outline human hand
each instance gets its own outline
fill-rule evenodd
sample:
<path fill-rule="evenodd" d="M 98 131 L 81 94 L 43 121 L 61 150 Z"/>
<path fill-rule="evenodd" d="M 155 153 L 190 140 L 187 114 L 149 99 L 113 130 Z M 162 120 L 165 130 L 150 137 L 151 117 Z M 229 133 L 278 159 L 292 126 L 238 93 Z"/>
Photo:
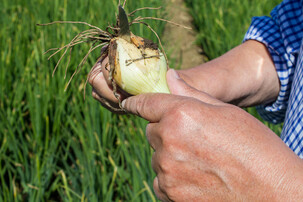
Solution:
<path fill-rule="evenodd" d="M 89 75 L 88 80 L 92 87 L 92 96 L 101 103 L 104 107 L 113 112 L 118 113 L 124 113 L 124 111 L 120 109 L 118 97 L 119 97 L 120 101 L 121 101 L 127 97 L 131 96 L 130 95 L 118 88 L 117 89 L 115 93 L 113 90 L 112 81 L 110 80 L 109 75 L 109 71 L 110 69 L 108 55 L 104 52 L 107 48 L 107 46 L 105 46 L 101 51 L 101 56 L 97 62 L 93 67 Z"/>
<path fill-rule="evenodd" d="M 92 87 L 92 96 L 97 100 L 105 107 L 108 109 L 113 112 L 124 113 L 124 111 L 120 110 L 119 101 L 117 98 L 118 96 L 120 100 L 121 101 L 130 96 L 132 96 L 131 95 L 119 88 L 115 89 L 118 91 L 114 92 L 112 82 L 109 77 L 109 69 L 110 69 L 108 56 L 106 54 L 102 55 L 102 53 L 106 53 L 104 51 L 106 47 L 100 52 L 102 56 L 93 67 L 88 77 L 88 80 Z M 182 76 L 186 77 L 186 75 L 181 73 Z M 173 70 L 169 70 L 167 71 L 171 71 Z M 170 75 L 169 72 L 168 75 Z"/>
<path fill-rule="evenodd" d="M 165 201 L 285 201 L 302 199 L 302 161 L 271 131 L 263 124 L 240 108 L 222 102 L 192 88 L 176 75 L 174 71 L 170 70 L 167 78 L 171 92 L 176 95 L 160 94 L 144 94 L 127 98 L 122 105 L 130 112 L 150 121 L 146 129 L 146 135 L 150 144 L 155 151 L 152 158 L 152 166 L 157 175 L 154 181 L 154 190 L 159 199 Z"/>

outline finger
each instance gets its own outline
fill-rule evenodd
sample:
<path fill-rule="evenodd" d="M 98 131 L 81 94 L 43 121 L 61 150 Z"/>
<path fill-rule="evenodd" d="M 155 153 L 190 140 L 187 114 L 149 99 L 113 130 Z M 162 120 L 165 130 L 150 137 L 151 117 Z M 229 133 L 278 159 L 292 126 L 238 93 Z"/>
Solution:
<path fill-rule="evenodd" d="M 108 52 L 107 52 L 109 45 L 106 45 L 102 47 L 101 50 L 100 55 L 103 56 L 103 59 L 108 56 Z"/>
<path fill-rule="evenodd" d="M 101 70 L 103 74 L 105 79 L 109 86 L 112 85 L 109 75 L 110 70 L 109 59 L 108 57 L 106 58 L 102 61 Z"/>
<path fill-rule="evenodd" d="M 170 91 L 172 94 L 184 96 L 191 97 L 195 98 L 203 102 L 210 104 L 220 104 L 224 103 L 212 97 L 206 93 L 198 90 L 188 85 L 178 74 L 174 69 L 169 69 L 166 76 L 167 77 L 167 81 Z"/>
<path fill-rule="evenodd" d="M 93 78 L 90 78 L 90 83 L 97 93 L 98 94 L 105 98 L 105 99 L 110 101 L 114 103 L 118 103 L 118 99 L 115 96 L 112 90 L 107 83 L 105 79 L 102 71 L 100 71 L 101 69 L 101 65 L 100 63 L 95 65 L 100 65 L 96 67 L 92 74 Z M 123 95 L 121 94 L 120 94 L 120 98 L 123 99 Z M 117 92 L 118 93 L 119 95 L 119 92 Z"/>
<path fill-rule="evenodd" d="M 159 172 L 161 172 L 161 169 L 158 162 L 158 154 L 160 153 L 155 151 L 152 155 L 152 157 L 151 164 L 152 168 L 157 175 Z"/>
<path fill-rule="evenodd" d="M 106 82 L 107 83 L 109 88 L 112 90 L 113 88 L 112 78 L 111 78 L 109 74 L 110 74 L 110 68 L 111 68 L 109 64 L 109 58 L 107 57 L 102 61 L 101 66 L 101 70 L 103 74 L 103 77 Z M 121 100 L 125 98 L 125 97 L 129 97 L 131 95 L 129 94 L 122 89 L 117 86 L 117 92 L 119 95 Z"/>
<path fill-rule="evenodd" d="M 117 103 L 112 102 L 108 100 L 107 100 L 99 95 L 93 87 L 92 94 L 93 98 L 99 101 L 103 107 L 104 107 L 110 111 L 118 114 L 125 114 L 125 112 L 121 110 L 119 110 L 120 108 L 119 104 Z"/>
<path fill-rule="evenodd" d="M 152 154 L 151 165 L 153 170 L 156 174 L 157 176 L 158 174 L 158 177 L 162 175 L 163 177 L 163 173 L 167 172 L 166 171 L 166 168 L 163 167 L 163 164 L 167 163 L 168 158 L 169 158 L 168 156 L 164 157 L 162 156 L 166 155 L 166 154 L 160 151 L 156 151 Z"/>
<path fill-rule="evenodd" d="M 161 139 L 159 135 L 158 136 L 158 132 L 157 128 L 159 127 L 159 124 L 157 123 L 149 123 L 146 127 L 146 136 L 149 143 L 151 147 L 155 150 L 157 150 L 158 147 L 161 146 L 162 142 L 161 144 Z"/>
<path fill-rule="evenodd" d="M 158 177 L 155 177 L 153 184 L 153 188 L 156 195 L 159 200 L 166 202 L 170 201 L 168 197 L 162 192 L 159 186 L 159 181 Z"/>
<path fill-rule="evenodd" d="M 137 115 L 153 123 L 158 122 L 160 121 L 164 114 L 173 110 L 177 110 L 177 106 L 188 100 L 188 98 L 167 94 L 162 94 L 159 93 L 155 94 L 142 94 L 135 96 L 130 97 L 124 100 L 123 99 L 122 105 L 127 112 Z"/>
<path fill-rule="evenodd" d="M 89 79 L 88 79 L 90 84 L 92 84 L 92 83 L 94 79 L 98 73 L 102 72 L 102 65 L 105 59 L 107 59 L 107 51 L 108 45 L 102 47 L 100 56 L 95 64 L 92 68 L 89 74 Z"/>

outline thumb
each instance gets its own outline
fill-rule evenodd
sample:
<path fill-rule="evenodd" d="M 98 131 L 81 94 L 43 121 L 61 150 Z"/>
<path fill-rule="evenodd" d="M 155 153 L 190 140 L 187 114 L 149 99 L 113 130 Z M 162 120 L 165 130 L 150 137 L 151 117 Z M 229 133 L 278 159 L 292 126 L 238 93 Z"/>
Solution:
<path fill-rule="evenodd" d="M 169 69 L 166 76 L 169 89 L 172 94 L 183 96 L 190 97 L 194 98 L 206 103 L 211 104 L 217 104 L 222 103 L 222 102 L 212 97 L 208 94 L 204 92 L 197 90 L 197 89 L 190 86 L 180 77 L 176 70 L 172 69 Z"/>
<path fill-rule="evenodd" d="M 128 112 L 139 116 L 153 123 L 158 122 L 159 122 L 164 115 L 168 112 L 172 111 L 172 110 L 177 108 L 176 106 L 180 105 L 181 102 L 186 102 L 191 99 L 186 99 L 185 97 L 167 94 L 155 93 L 151 93 L 149 94 L 141 94 L 134 96 L 129 97 L 129 98 L 123 100 L 122 103 L 123 108 Z"/>

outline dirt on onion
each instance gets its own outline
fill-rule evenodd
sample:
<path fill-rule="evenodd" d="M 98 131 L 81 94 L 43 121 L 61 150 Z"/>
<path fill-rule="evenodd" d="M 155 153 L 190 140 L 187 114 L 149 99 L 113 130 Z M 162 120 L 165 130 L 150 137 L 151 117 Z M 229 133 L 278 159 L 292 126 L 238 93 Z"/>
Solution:
<path fill-rule="evenodd" d="M 125 13 L 124 8 L 127 0 L 124 0 L 123 5 L 119 0 L 118 14 L 114 23 L 109 25 L 103 29 L 85 22 L 73 21 L 56 21 L 44 24 L 36 24 L 40 26 L 46 26 L 56 24 L 82 24 L 87 26 L 90 28 L 79 33 L 67 44 L 59 48 L 52 48 L 45 52 L 46 53 L 54 52 L 47 58 L 49 59 L 63 50 L 63 53 L 57 62 L 52 73 L 54 74 L 63 58 L 66 54 L 70 55 L 65 73 L 67 71 L 71 58 L 71 53 L 74 46 L 84 43 L 91 43 L 90 48 L 77 67 L 68 82 L 65 89 L 66 90 L 75 75 L 80 71 L 87 60 L 88 56 L 94 51 L 99 48 L 102 50 L 100 56 L 96 61 L 96 63 L 100 63 L 105 57 L 109 57 L 109 64 L 106 65 L 106 70 L 109 71 L 109 80 L 113 88 L 113 92 L 119 103 L 119 107 L 114 107 L 104 99 L 100 101 L 114 112 L 123 112 L 124 110 L 121 104 L 121 99 L 117 91 L 124 91 L 129 94 L 132 95 L 149 92 L 170 92 L 166 88 L 163 82 L 163 72 L 160 68 L 165 68 L 165 74 L 168 67 L 168 61 L 160 39 L 158 35 L 155 31 L 145 20 L 157 20 L 166 22 L 183 28 L 192 29 L 168 20 L 152 17 L 137 17 L 129 23 L 128 18 L 135 15 L 139 10 L 158 9 L 162 9 L 160 8 L 144 7 L 136 9 L 128 14 Z M 133 63 L 139 63 L 141 60 L 141 65 L 137 65 L 144 69 L 137 72 L 144 72 L 149 71 L 149 74 L 138 74 L 137 76 L 142 78 L 136 78 L 136 72 L 137 71 L 131 72 L 136 79 L 143 79 L 143 82 L 139 83 L 138 82 L 133 85 L 127 85 L 129 82 L 128 78 L 121 78 L 123 77 L 121 68 L 125 68 Z M 130 30 L 131 26 L 135 24 L 142 24 L 152 31 L 155 35 L 157 37 L 160 48 L 159 49 L 157 44 L 143 37 L 134 35 Z M 119 61 L 119 57 L 124 56 L 118 53 L 117 54 L 117 49 L 121 50 L 120 46 L 122 47 L 123 51 L 136 52 L 136 55 L 132 54 L 132 58 L 128 55 L 124 61 Z M 94 67 L 97 65 L 94 65 L 87 76 L 86 85 L 89 78 L 99 74 L 101 70 Z M 145 84 L 147 82 L 147 87 L 142 86 L 143 90 L 134 89 L 134 85 L 141 86 Z M 150 89 L 149 86 L 157 86 L 159 82 L 161 86 L 156 89 Z M 156 66 L 156 70 L 148 69 L 154 66 Z M 151 80 L 155 83 L 149 83 L 145 80 Z M 166 64 L 164 66 L 163 64 L 164 59 Z M 85 87 L 84 89 L 84 97 L 85 95 Z M 163 61 L 160 59 L 164 57 Z"/>

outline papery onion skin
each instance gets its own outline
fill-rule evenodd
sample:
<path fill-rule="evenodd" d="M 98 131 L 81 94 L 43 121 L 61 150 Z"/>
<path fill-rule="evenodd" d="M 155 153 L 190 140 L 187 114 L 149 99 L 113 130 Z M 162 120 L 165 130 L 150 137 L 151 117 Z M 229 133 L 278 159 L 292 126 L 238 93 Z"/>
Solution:
<path fill-rule="evenodd" d="M 114 68 L 112 77 L 120 88 L 126 92 L 132 95 L 136 95 L 144 93 L 170 93 L 166 80 L 166 73 L 168 68 L 166 59 L 159 49 L 157 45 L 149 40 L 147 40 L 132 34 L 131 37 L 131 42 L 126 41 L 126 40 L 119 37 L 113 38 L 110 43 L 109 48 L 109 60 L 110 68 Z"/>

